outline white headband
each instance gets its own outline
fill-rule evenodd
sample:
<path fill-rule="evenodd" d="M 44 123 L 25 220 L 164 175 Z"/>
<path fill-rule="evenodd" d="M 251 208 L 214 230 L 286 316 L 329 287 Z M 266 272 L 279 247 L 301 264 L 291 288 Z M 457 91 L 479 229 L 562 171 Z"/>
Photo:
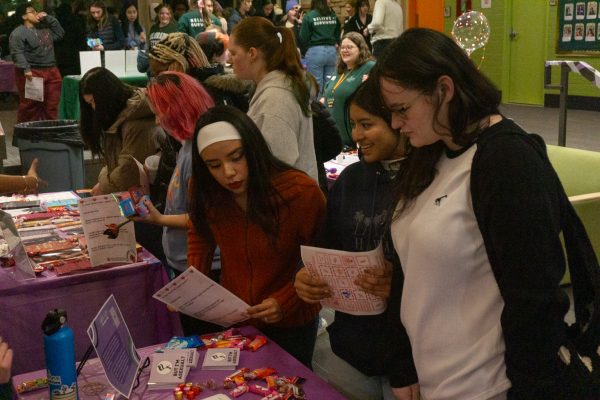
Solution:
<path fill-rule="evenodd" d="M 198 153 L 200 153 L 208 146 L 215 143 L 228 140 L 241 140 L 241 136 L 236 129 L 231 123 L 223 121 L 219 121 L 207 125 L 201 128 L 197 136 L 197 145 Z"/>

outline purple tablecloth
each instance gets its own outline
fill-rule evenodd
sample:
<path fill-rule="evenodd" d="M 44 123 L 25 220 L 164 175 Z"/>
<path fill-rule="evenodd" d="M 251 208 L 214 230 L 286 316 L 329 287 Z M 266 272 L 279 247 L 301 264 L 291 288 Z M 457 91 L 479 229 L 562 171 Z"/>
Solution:
<path fill-rule="evenodd" d="M 15 76 L 14 65 L 12 62 L 4 61 L 0 61 L 0 93 L 8 92 L 13 93 L 17 93 L 17 90 L 15 80 Z"/>
<path fill-rule="evenodd" d="M 273 342 L 270 341 L 256 352 L 244 351 L 240 352 L 240 360 L 239 367 L 246 367 L 252 369 L 266 367 L 276 368 L 278 375 L 305 377 L 306 381 L 303 386 L 307 399 L 316 400 L 341 400 L 346 398 L 298 361 Z M 99 360 L 94 358 L 86 364 L 78 380 L 79 394 L 80 400 L 104 399 L 103 394 L 115 392 L 108 383 Z M 219 385 L 219 390 L 214 391 L 208 390 L 201 393 L 198 399 L 202 399 L 220 393 L 229 395 L 222 387 L 223 378 L 234 371 L 201 371 L 201 365 L 206 350 L 200 350 L 198 367 L 190 371 L 187 380 L 191 382 L 203 382 L 213 378 Z M 147 390 L 146 385 L 149 375 L 148 367 L 140 374 L 140 386 L 132 392 L 130 400 L 142 399 L 146 400 L 173 399 L 172 389 L 164 390 Z M 18 397 L 19 400 L 39 400 L 48 398 L 48 389 L 43 389 L 37 391 L 23 394 Z M 45 371 L 37 371 L 13 377 L 13 382 L 15 386 L 22 382 L 45 376 Z M 159 345 L 144 348 L 139 350 L 140 355 L 144 358 L 153 352 Z M 241 329 L 245 335 L 254 335 L 260 332 L 255 328 L 248 326 Z M 99 383 L 106 388 L 98 394 L 85 394 Z M 258 395 L 248 393 L 239 398 L 242 400 L 260 399 Z"/>
<path fill-rule="evenodd" d="M 41 324 L 48 311 L 55 308 L 65 309 L 68 314 L 69 326 L 74 330 L 77 360 L 81 358 L 90 344 L 86 330 L 102 305 L 112 292 L 115 296 L 136 345 L 142 347 L 166 341 L 173 335 L 180 333 L 180 326 L 177 314 L 169 312 L 163 303 L 153 299 L 152 295 L 168 281 L 165 271 L 160 262 L 149 253 L 145 252 L 141 255 L 144 262 L 61 277 L 53 275 L 18 282 L 8 275 L 8 271 L 0 269 L 0 336 L 6 340 L 14 351 L 13 374 L 45 368 Z"/>

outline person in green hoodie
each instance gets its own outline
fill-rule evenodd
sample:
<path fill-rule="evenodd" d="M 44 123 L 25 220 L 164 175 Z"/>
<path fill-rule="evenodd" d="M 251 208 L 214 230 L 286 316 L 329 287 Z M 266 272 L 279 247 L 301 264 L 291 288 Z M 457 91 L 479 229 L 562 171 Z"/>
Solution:
<path fill-rule="evenodd" d="M 194 38 L 200 33 L 204 31 L 206 27 L 205 19 L 202 14 L 202 9 L 204 8 L 204 4 L 203 0 L 190 0 L 190 11 L 181 16 L 178 21 L 177 30 L 181 32 L 185 33 Z"/>
<path fill-rule="evenodd" d="M 336 48 L 341 32 L 341 25 L 335 13 L 329 6 L 326 0 L 312 0 L 311 5 L 311 10 L 304 16 L 300 33 L 300 40 L 303 46 L 308 49 L 305 57 L 308 71 L 316 78 L 322 93 L 325 83 L 335 74 L 336 68 Z"/>

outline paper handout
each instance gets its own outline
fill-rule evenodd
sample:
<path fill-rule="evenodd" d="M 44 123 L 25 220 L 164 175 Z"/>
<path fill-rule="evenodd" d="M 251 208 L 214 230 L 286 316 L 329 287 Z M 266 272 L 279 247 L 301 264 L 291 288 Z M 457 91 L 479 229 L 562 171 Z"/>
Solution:
<path fill-rule="evenodd" d="M 25 81 L 25 98 L 33 100 L 40 102 L 44 102 L 44 82 L 43 78 L 39 77 L 32 77 L 31 80 L 27 79 Z"/>
<path fill-rule="evenodd" d="M 189 267 L 186 271 L 170 282 L 154 294 L 154 298 L 175 308 L 180 312 L 202 320 L 226 327 L 248 319 L 246 311 L 250 306 L 232 293 L 209 278 L 195 268 Z"/>
<path fill-rule="evenodd" d="M 303 263 L 312 275 L 320 278 L 328 284 L 332 291 L 332 297 L 320 301 L 323 306 L 352 315 L 374 315 L 382 313 L 386 307 L 385 299 L 366 293 L 354 284 L 354 279 L 365 270 L 371 268 L 383 268 L 385 263 L 381 243 L 375 250 L 364 252 L 351 252 L 306 246 L 301 246 L 301 252 Z"/>
<path fill-rule="evenodd" d="M 135 234 L 133 224 L 121 225 L 128 220 L 121 215 L 117 199 L 114 195 L 102 195 L 79 200 L 79 208 L 83 229 L 88 246 L 88 250 L 92 265 L 96 266 L 108 264 L 124 264 L 136 262 L 137 258 Z M 116 229 L 118 234 L 111 238 L 103 233 L 108 229 Z"/>

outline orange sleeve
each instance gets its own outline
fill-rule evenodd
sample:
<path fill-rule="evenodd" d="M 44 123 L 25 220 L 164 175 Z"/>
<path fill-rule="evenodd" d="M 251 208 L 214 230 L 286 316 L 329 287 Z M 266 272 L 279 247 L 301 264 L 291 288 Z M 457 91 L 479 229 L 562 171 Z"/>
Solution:
<path fill-rule="evenodd" d="M 216 249 L 216 243 L 212 237 L 208 238 L 198 233 L 190 218 L 188 221 L 187 242 L 188 246 L 187 253 L 188 265 L 194 267 L 203 273 L 208 274 L 210 270 L 215 249 Z"/>
<path fill-rule="evenodd" d="M 326 202 L 324 196 L 318 185 L 314 184 L 307 187 L 303 194 L 302 200 L 297 203 L 292 211 L 292 214 L 296 220 L 294 222 L 300 229 L 298 236 L 299 240 L 298 246 L 312 244 L 315 236 L 325 219 L 326 209 Z M 284 314 L 289 313 L 296 309 L 299 304 L 306 305 L 297 295 L 292 280 L 271 295 L 279 304 Z M 289 266 L 291 268 L 298 269 L 301 260 L 299 258 L 298 265 Z"/>

